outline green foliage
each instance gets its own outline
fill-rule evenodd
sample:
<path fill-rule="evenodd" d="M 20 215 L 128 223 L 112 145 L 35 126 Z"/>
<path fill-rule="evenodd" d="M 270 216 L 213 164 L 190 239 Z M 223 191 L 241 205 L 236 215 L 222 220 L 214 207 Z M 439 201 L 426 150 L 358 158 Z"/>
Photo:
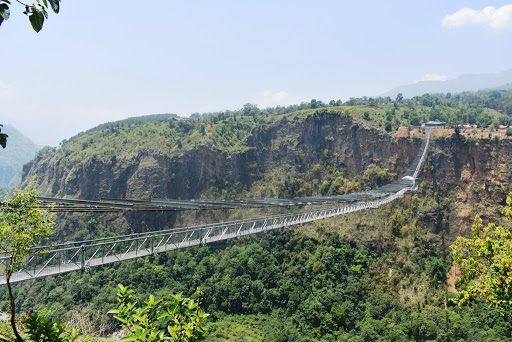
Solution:
<path fill-rule="evenodd" d="M 81 307 L 91 311 L 101 311 L 104 304 L 115 300 L 116 292 L 104 290 L 116 288 L 117 282 L 122 281 L 136 291 L 131 301 L 154 303 L 161 299 L 158 308 L 174 298 L 168 293 L 191 292 L 199 285 L 205 291 L 201 306 L 212 315 L 207 323 L 213 341 L 320 341 L 401 340 L 405 341 L 462 340 L 467 341 L 506 340 L 512 331 L 510 322 L 499 315 L 497 310 L 483 306 L 473 306 L 466 311 L 450 305 L 445 311 L 443 301 L 446 291 L 442 281 L 445 256 L 440 235 L 430 234 L 426 222 L 430 222 L 429 215 L 417 221 L 419 211 L 430 211 L 433 204 L 415 195 L 382 208 L 304 226 L 297 231 L 272 232 L 256 237 L 247 237 L 218 245 L 210 245 L 159 254 L 157 257 L 143 258 L 93 269 L 88 273 L 71 273 L 49 278 L 44 282 L 29 282 L 18 291 L 19 300 L 25 308 L 44 305 L 52 307 L 57 297 L 65 307 L 58 314 L 69 317 L 68 311 Z M 400 224 L 400 233 L 397 237 L 381 227 L 389 226 L 388 218 L 394 215 Z M 156 329 L 165 332 L 166 327 L 163 320 L 156 320 Z M 148 306 L 143 304 L 134 306 L 133 310 Z M 5 291 L 0 288 L 0 296 L 5 299 Z M 352 240 L 346 236 L 354 236 L 359 242 Z M 251 331 L 244 335 L 244 326 Z"/>
<path fill-rule="evenodd" d="M 206 332 L 203 327 L 203 321 L 208 316 L 200 307 L 202 299 L 202 293 L 199 289 L 196 291 L 197 301 L 187 298 L 183 298 L 180 294 L 176 295 L 172 295 L 173 300 L 165 303 L 162 299 L 156 300 L 154 296 L 150 295 L 149 300 L 145 302 L 145 306 L 137 307 L 133 297 L 136 292 L 120 284 L 118 286 L 119 290 L 117 295 L 119 304 L 118 308 L 109 311 L 128 331 L 128 335 L 120 341 L 160 342 L 158 341 L 191 342 L 204 340 L 206 336 Z M 166 330 L 161 330 L 158 326 L 164 326 Z"/>
<path fill-rule="evenodd" d="M 446 261 L 442 258 L 436 257 L 432 257 L 427 263 L 427 274 L 431 282 L 435 285 L 443 284 L 442 285 L 446 284 L 447 275 L 449 267 Z"/>
<path fill-rule="evenodd" d="M 73 307 L 101 312 L 104 303 L 114 300 L 115 293 L 102 289 L 113 288 L 121 281 L 137 291 L 132 302 L 154 294 L 153 302 L 162 297 L 159 307 L 169 300 L 168 293 L 190 292 L 199 286 L 205 291 L 203 305 L 212 315 L 210 324 L 218 324 L 216 338 L 223 341 L 221 328 L 228 332 L 230 323 L 240 326 L 243 319 L 249 320 L 255 336 L 260 340 L 299 341 L 304 340 L 349 341 L 372 340 L 503 340 L 510 336 L 510 322 L 499 316 L 497 310 L 475 305 L 464 311 L 449 303 L 446 311 L 444 306 L 447 259 L 444 240 L 448 238 L 452 210 L 449 198 L 445 199 L 438 192 L 441 182 L 434 182 L 435 191 L 424 184 L 417 195 L 390 204 L 383 208 L 302 226 L 299 232 L 283 232 L 161 254 L 155 257 L 128 261 L 116 265 L 97 268 L 86 274 L 72 273 L 20 287 L 17 298 L 24 310 L 35 305 L 52 307 L 56 314 L 68 318 Z M 155 150 L 162 160 L 178 160 L 191 150 L 212 150 L 228 160 L 220 166 L 203 163 L 202 175 L 216 174 L 208 182 L 209 190 L 222 197 L 249 195 L 292 197 L 306 195 L 346 193 L 382 184 L 395 177 L 389 170 L 393 162 L 386 164 L 375 159 L 369 154 L 364 158 L 376 164 L 354 177 L 335 154 L 331 142 L 372 126 L 379 127 L 382 137 L 389 138 L 383 131 L 387 122 L 393 126 L 419 124 L 433 118 L 454 122 L 490 122 L 510 120 L 507 112 L 499 113 L 495 108 L 503 108 L 505 102 L 487 102 L 487 92 L 447 96 L 431 95 L 394 103 L 391 99 L 353 99 L 339 108 L 322 109 L 318 100 L 291 107 L 260 110 L 255 105 L 246 105 L 241 110 L 204 114 L 181 120 L 156 118 L 143 123 L 115 123 L 76 137 L 62 144 L 62 148 L 42 156 L 41 164 L 49 163 L 49 158 L 69 161 L 69 167 L 86 173 L 99 163 L 111 164 L 137 160 Z M 69 215 L 66 220 L 78 236 L 106 234 L 101 227 L 114 226 L 112 216 L 98 216 L 96 221 L 89 216 Z M 284 148 L 295 158 L 283 168 L 275 158 L 277 167 L 266 173 L 249 162 L 246 169 L 237 167 L 239 161 L 253 161 L 258 153 L 271 155 Z M 321 149 L 298 153 L 296 137 L 302 130 L 322 131 Z M 241 181 L 231 182 L 222 175 L 232 172 L 240 173 Z M 235 213 L 216 212 L 208 215 L 220 220 Z M 328 124 L 310 125 L 318 122 L 331 123 L 332 118 L 342 123 L 332 129 Z M 283 127 L 293 127 L 292 134 L 283 136 Z M 203 220 L 204 216 L 193 214 L 190 221 Z M 165 332 L 162 322 L 157 320 L 156 329 Z M 6 291 L 0 288 L 0 298 L 7 298 Z"/>
<path fill-rule="evenodd" d="M 40 342 L 73 342 L 82 335 L 80 332 L 73 328 L 68 333 L 66 327 L 58 320 L 53 321 L 45 315 L 31 312 L 23 322 L 26 329 L 26 333 L 29 337 L 29 341 Z"/>
<path fill-rule="evenodd" d="M 232 342 L 241 341 L 254 342 L 265 341 L 265 335 L 264 330 L 267 326 L 272 321 L 269 316 L 260 314 L 258 315 L 232 315 L 226 316 L 214 322 L 208 322 L 206 326 L 209 333 L 207 340 L 209 342 Z"/>
<path fill-rule="evenodd" d="M 33 29 L 38 32 L 43 28 L 44 20 L 48 18 L 48 14 L 46 10 L 50 7 L 56 14 L 59 13 L 60 5 L 60 0 L 35 0 L 38 2 L 31 5 L 25 4 L 20 1 L 17 1 L 26 7 L 23 13 L 27 15 L 31 24 Z M 0 2 L 0 26 L 3 21 L 8 19 L 10 15 L 10 8 L 9 10 L 10 0 L 4 0 Z"/>
<path fill-rule="evenodd" d="M 386 168 L 382 168 L 374 164 L 370 164 L 364 172 L 360 178 L 361 182 L 368 188 L 370 189 L 378 187 L 388 183 L 395 179 L 397 175 L 391 172 Z"/>
<path fill-rule="evenodd" d="M 1 133 L 1 127 L 3 127 L 4 126 L 0 124 L 0 147 L 1 145 L 3 149 L 4 148 L 6 147 L 8 135 L 4 133 Z M 2 3 L 0 3 L 0 23 L 1 25 L 2 11 Z"/>
<path fill-rule="evenodd" d="M 25 191 L 16 190 L 13 197 L 4 201 L 0 208 L 0 251 L 8 257 L 4 272 L 5 272 L 6 280 L 9 296 L 9 306 L 11 314 L 11 326 L 18 342 L 22 340 L 16 328 L 15 315 L 16 311 L 15 306 L 15 298 L 12 292 L 10 283 L 10 279 L 13 273 L 24 268 L 31 247 L 39 244 L 51 235 L 53 225 L 52 216 L 48 211 L 38 208 L 39 203 L 35 189 L 36 185 L 35 180 L 32 180 Z"/>
<path fill-rule="evenodd" d="M 0 210 L 0 250 L 10 256 L 10 262 L 6 269 L 7 274 L 23 268 L 30 248 L 41 243 L 49 237 L 52 233 L 51 227 L 55 224 L 52 220 L 52 214 L 47 211 L 38 208 L 39 202 L 37 198 L 37 192 L 35 191 L 36 183 L 33 179 L 25 190 L 15 190 L 13 197 L 2 202 Z"/>
<path fill-rule="evenodd" d="M 5 0 L 1 2 L 0 3 L 0 25 L 1 25 L 3 21 L 8 19 L 10 15 L 10 10 L 8 4 L 9 6 L 10 2 L 9 0 Z"/>
<path fill-rule="evenodd" d="M 480 298 L 484 299 L 507 315 L 512 316 L 512 293 L 510 289 L 512 285 L 512 277 L 510 273 L 512 269 L 512 233 L 501 226 L 491 223 L 484 227 L 481 218 L 477 215 L 473 224 L 471 238 L 458 237 L 452 245 L 454 264 L 460 269 L 461 275 L 458 281 L 458 286 L 462 287 L 459 293 L 458 301 L 460 305 L 466 305 Z M 507 218 L 512 219 L 512 192 L 507 199 L 507 207 L 502 211 Z"/>

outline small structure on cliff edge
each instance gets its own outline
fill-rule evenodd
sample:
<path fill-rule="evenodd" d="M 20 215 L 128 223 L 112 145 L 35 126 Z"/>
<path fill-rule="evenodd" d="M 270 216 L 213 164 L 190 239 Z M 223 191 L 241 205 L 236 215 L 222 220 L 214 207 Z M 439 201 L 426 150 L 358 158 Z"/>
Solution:
<path fill-rule="evenodd" d="M 422 126 L 422 128 L 445 128 L 446 122 L 430 121 L 425 123 Z"/>

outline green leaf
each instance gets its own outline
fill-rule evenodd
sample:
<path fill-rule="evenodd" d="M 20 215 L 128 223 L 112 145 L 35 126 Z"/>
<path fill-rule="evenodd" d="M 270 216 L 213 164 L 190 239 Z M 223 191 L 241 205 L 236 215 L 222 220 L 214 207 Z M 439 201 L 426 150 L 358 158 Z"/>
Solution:
<path fill-rule="evenodd" d="M 60 6 L 59 2 L 61 1 L 59 0 L 47 0 L 49 1 L 52 8 L 55 13 L 58 14 L 59 12 Z"/>
<path fill-rule="evenodd" d="M 41 6 L 40 5 L 40 10 L 41 10 L 46 19 L 48 19 L 48 14 L 45 8 Z"/>
<path fill-rule="evenodd" d="M 139 339 L 135 336 L 128 336 L 126 337 L 121 339 L 120 341 L 125 342 L 133 341 L 137 341 Z"/>
<path fill-rule="evenodd" d="M 36 32 L 38 32 L 42 29 L 45 17 L 44 13 L 41 6 L 39 5 L 30 5 L 32 6 L 27 6 L 27 9 L 28 13 L 26 12 L 24 13 L 28 14 L 29 18 L 31 24 L 33 28 Z"/>
<path fill-rule="evenodd" d="M 0 19 L 5 20 L 9 19 L 10 13 L 10 11 L 8 5 L 4 3 L 0 3 Z"/>

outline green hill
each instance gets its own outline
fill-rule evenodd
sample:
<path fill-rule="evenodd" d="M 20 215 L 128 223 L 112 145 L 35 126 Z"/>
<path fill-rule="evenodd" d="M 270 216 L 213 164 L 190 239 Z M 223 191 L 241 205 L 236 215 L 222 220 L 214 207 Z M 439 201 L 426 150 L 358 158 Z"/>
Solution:
<path fill-rule="evenodd" d="M 2 128 L 2 132 L 8 134 L 8 141 L 6 149 L 0 149 L 0 187 L 9 188 L 17 187 L 21 180 L 21 176 L 22 166 L 33 158 L 36 152 L 39 148 L 28 138 L 12 126 L 7 125 Z"/>
<path fill-rule="evenodd" d="M 512 116 L 512 90 L 490 90 L 475 93 L 424 95 L 411 99 L 361 98 L 327 105 L 316 100 L 294 106 L 261 110 L 249 104 L 236 111 L 198 115 L 188 119 L 154 117 L 143 122 L 130 121 L 110 123 L 69 139 L 60 148 L 43 150 L 24 169 L 24 181 L 37 174 L 42 194 L 87 199 L 104 197 L 137 198 L 239 198 L 284 197 L 341 194 L 374 187 L 402 174 L 416 154 L 423 135 L 420 129 L 411 127 L 433 119 L 455 124 L 476 124 L 487 129 L 462 131 L 446 130 L 435 132 L 418 191 L 380 208 L 223 243 L 195 247 L 91 269 L 88 273 L 76 272 L 15 285 L 20 310 L 44 310 L 88 329 L 88 333 L 108 335 L 119 328 L 106 312 L 116 305 L 115 290 L 119 282 L 134 288 L 142 301 L 151 293 L 161 298 L 180 291 L 189 296 L 199 285 L 204 292 L 204 305 L 209 317 L 210 341 L 477 341 L 510 340 L 512 323 L 482 302 L 463 309 L 451 302 L 455 288 L 449 246 L 456 236 L 470 233 L 472 218 L 479 212 L 485 221 L 500 222 L 500 209 L 512 183 L 512 138 L 494 128 L 498 123 L 510 124 Z M 167 213 L 86 213 L 58 214 L 55 240 L 65 241 L 191 225 L 291 211 L 295 208 L 277 208 Z M 6 288 L 0 288 L 0 299 L 6 299 Z"/>

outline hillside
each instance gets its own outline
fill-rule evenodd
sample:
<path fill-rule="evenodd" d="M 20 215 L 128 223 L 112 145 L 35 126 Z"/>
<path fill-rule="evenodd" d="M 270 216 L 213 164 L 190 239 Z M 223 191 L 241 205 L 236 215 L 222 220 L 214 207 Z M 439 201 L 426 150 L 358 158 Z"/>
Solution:
<path fill-rule="evenodd" d="M 261 110 L 249 104 L 241 110 L 208 114 L 189 119 L 161 116 L 153 116 L 144 121 L 138 118 L 102 125 L 72 138 L 57 150 L 47 150 L 24 168 L 25 180 L 36 174 L 40 177 L 40 190 L 44 195 L 67 196 L 86 199 L 98 199 L 102 197 L 135 198 L 161 197 L 186 199 L 208 195 L 212 197 L 240 196 L 247 192 L 263 197 L 283 196 L 279 187 L 286 179 L 301 178 L 307 182 L 339 172 L 346 178 L 353 178 L 373 164 L 399 175 L 406 167 L 418 142 L 398 138 L 394 133 L 399 127 L 417 126 L 429 120 L 444 121 L 450 124 L 477 124 L 479 128 L 512 124 L 512 90 L 494 90 L 448 96 L 426 94 L 416 99 L 393 102 L 388 99 L 352 99 L 342 106 L 333 102 L 328 106 L 316 100 L 296 106 Z M 295 195 L 318 193 L 320 188 L 309 189 L 294 189 Z M 321 172 L 315 177 L 307 176 L 316 164 Z M 397 158 L 399 152 L 406 158 Z"/>
<path fill-rule="evenodd" d="M 30 139 L 25 136 L 14 127 L 7 125 L 3 127 L 2 131 L 8 135 L 8 143 L 5 149 L 0 150 L 0 187 L 9 188 L 14 188 L 21 182 L 21 176 L 22 166 L 33 158 L 39 147 L 34 144 Z"/>
<path fill-rule="evenodd" d="M 512 138 L 503 130 L 494 129 L 495 123 L 510 122 L 510 90 L 445 95 L 423 95 L 419 99 L 391 102 L 385 99 L 354 99 L 340 106 L 311 103 L 285 109 L 260 111 L 248 105 L 240 111 L 211 114 L 184 120 L 172 118 L 135 124 L 111 124 L 74 137 L 56 150 L 41 154 L 24 168 L 24 180 L 38 174 L 42 194 L 89 199 L 104 197 L 139 198 L 158 197 L 190 199 L 199 198 L 285 197 L 347 193 L 377 186 L 399 176 L 414 158 L 423 136 L 421 130 L 408 126 L 437 118 L 453 123 L 475 123 L 486 128 L 463 130 L 457 135 L 453 129 L 436 131 L 418 191 L 381 208 L 224 243 L 192 248 L 92 269 L 90 273 L 72 273 L 17 285 L 16 289 L 21 311 L 48 309 L 53 315 L 69 319 L 93 334 L 110 335 L 117 327 L 106 312 L 115 305 L 115 286 L 120 282 L 135 288 L 141 300 L 151 293 L 164 298 L 171 293 L 191 294 L 199 285 L 205 293 L 205 309 L 212 314 L 209 323 L 212 341 L 260 340 L 291 341 L 455 341 L 510 340 L 512 324 L 483 302 L 462 309 L 451 303 L 453 284 L 449 246 L 457 235 L 466 234 L 476 212 L 486 220 L 501 222 L 499 211 L 507 193 L 511 191 L 512 170 L 508 158 L 512 152 Z M 61 241 L 91 238 L 109 234 L 160 229 L 292 210 L 284 208 L 262 211 L 258 209 L 176 213 L 79 213 L 58 215 L 55 240 Z M 5 299 L 6 291 L 0 288 L 0 298 Z"/>
<path fill-rule="evenodd" d="M 394 99 L 399 92 L 406 98 L 410 98 L 428 93 L 432 94 L 437 93 L 457 93 L 469 91 L 475 91 L 485 89 L 503 87 L 512 87 L 512 70 L 508 70 L 502 72 L 490 74 L 472 74 L 462 75 L 453 80 L 439 81 L 420 81 L 416 83 L 397 87 L 381 95 L 383 97 L 389 96 Z"/>
<path fill-rule="evenodd" d="M 44 195 L 96 200 L 102 197 L 135 199 L 164 198 L 190 199 L 195 198 L 244 198 L 289 197 L 348 193 L 382 183 L 404 172 L 416 154 L 422 138 L 399 138 L 388 134 L 338 110 L 321 110 L 296 112 L 264 118 L 249 116 L 232 116 L 221 119 L 169 120 L 134 126 L 120 126 L 92 132 L 71 140 L 56 151 L 40 156 L 25 166 L 25 180 L 37 174 L 40 183 L 39 190 Z M 152 214 L 133 213 L 122 216 L 112 215 L 105 226 L 116 227 L 116 232 L 160 229 L 173 226 L 176 219 L 183 223 L 187 220 L 171 212 Z M 86 237 L 64 228 L 58 225 L 59 234 L 81 238 Z M 378 179 L 370 179 L 373 174 L 380 174 Z"/>

